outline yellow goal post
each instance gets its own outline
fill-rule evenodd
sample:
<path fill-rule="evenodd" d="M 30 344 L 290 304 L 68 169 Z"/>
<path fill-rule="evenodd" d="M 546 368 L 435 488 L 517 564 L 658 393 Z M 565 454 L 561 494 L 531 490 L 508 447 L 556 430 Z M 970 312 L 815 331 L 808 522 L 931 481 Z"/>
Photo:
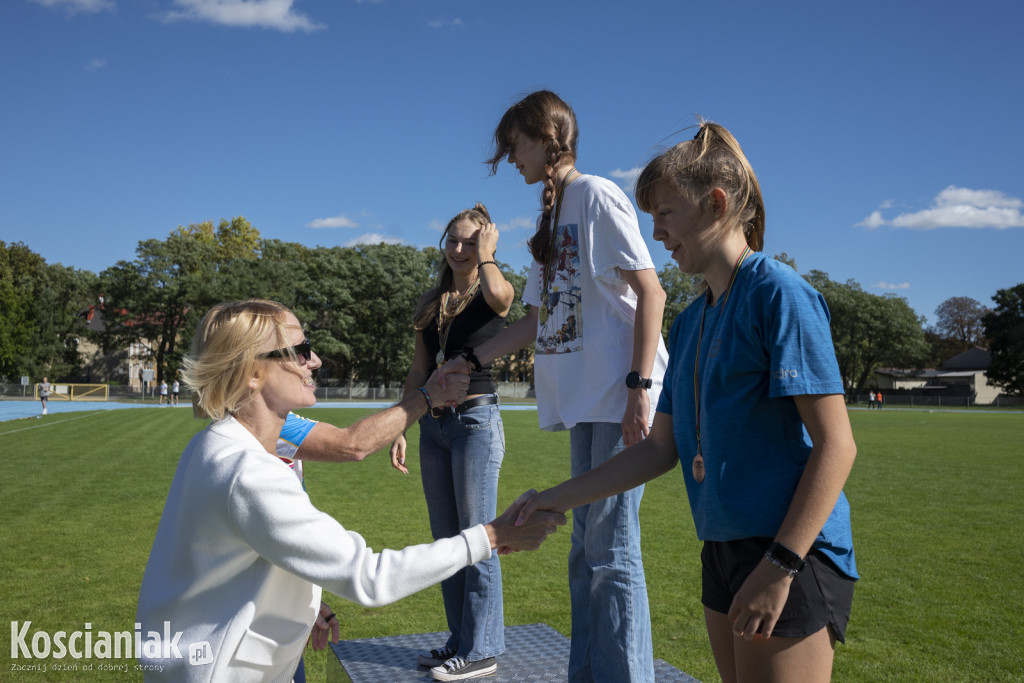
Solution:
<path fill-rule="evenodd" d="M 107 401 L 109 397 L 109 388 L 107 384 L 76 383 L 51 383 L 49 396 L 46 400 L 59 401 Z M 35 385 L 35 399 L 39 400 L 40 383 Z"/>

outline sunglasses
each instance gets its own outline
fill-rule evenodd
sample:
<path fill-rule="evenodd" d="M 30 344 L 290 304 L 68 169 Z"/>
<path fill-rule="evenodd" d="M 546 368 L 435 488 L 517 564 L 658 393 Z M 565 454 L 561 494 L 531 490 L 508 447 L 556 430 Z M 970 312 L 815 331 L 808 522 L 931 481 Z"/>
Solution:
<path fill-rule="evenodd" d="M 270 352 L 259 354 L 259 358 L 263 359 L 284 358 L 290 358 L 293 353 L 295 357 L 300 358 L 307 362 L 312 360 L 312 354 L 310 342 L 307 337 L 302 343 L 293 346 L 275 350 Z"/>

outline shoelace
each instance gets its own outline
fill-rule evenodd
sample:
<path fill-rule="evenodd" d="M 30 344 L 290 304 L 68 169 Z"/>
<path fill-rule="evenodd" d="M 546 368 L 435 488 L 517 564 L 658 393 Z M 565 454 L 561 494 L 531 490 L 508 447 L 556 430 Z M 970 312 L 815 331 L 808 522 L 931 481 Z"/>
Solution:
<path fill-rule="evenodd" d="M 444 664 L 445 669 L 448 671 L 455 671 L 466 666 L 469 663 L 465 659 L 461 657 L 456 656 L 447 660 Z"/>

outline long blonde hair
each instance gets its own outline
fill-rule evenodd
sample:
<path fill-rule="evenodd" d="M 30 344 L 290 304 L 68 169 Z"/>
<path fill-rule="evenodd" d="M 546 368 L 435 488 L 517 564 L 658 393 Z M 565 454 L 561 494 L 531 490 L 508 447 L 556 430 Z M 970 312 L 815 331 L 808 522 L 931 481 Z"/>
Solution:
<path fill-rule="evenodd" d="M 260 351 L 268 338 L 274 337 L 276 347 L 284 347 L 286 338 L 284 327 L 289 309 L 276 302 L 260 299 L 218 303 L 204 315 L 194 335 L 190 353 L 183 360 L 182 382 L 192 389 L 194 414 L 198 417 L 207 417 L 218 420 L 235 413 L 252 399 L 253 393 L 247 382 L 255 373 Z"/>
<path fill-rule="evenodd" d="M 451 219 L 442 234 L 439 244 L 442 255 L 437 284 L 422 297 L 413 316 L 413 328 L 420 331 L 431 325 L 436 318 L 442 295 L 451 289 L 454 281 L 454 275 L 445 255 L 445 244 L 449 233 L 454 225 L 461 221 L 466 220 L 476 224 L 481 228 L 492 222 L 488 211 L 484 205 L 478 202 L 473 208 L 464 210 Z"/>
<path fill-rule="evenodd" d="M 760 186 L 753 169 L 735 138 L 726 128 L 713 122 L 701 121 L 699 130 L 693 139 L 678 144 L 650 161 L 637 179 L 635 196 L 640 209 L 650 214 L 654 207 L 654 193 L 657 186 L 664 182 L 672 189 L 696 204 L 705 212 L 712 210 L 710 192 L 718 186 L 727 194 L 731 217 L 741 226 L 748 245 L 753 252 L 763 250 L 765 226 L 765 211 Z"/>

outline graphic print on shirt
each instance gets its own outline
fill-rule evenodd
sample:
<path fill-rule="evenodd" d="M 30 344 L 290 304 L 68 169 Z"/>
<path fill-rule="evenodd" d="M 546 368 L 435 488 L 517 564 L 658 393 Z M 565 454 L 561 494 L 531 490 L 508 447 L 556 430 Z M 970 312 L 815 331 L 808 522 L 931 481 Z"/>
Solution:
<path fill-rule="evenodd" d="M 542 296 L 540 318 L 541 322 L 536 343 L 536 353 L 543 355 L 581 351 L 583 339 L 580 260 L 577 223 L 557 227 L 554 237 L 555 252 L 548 270 L 546 282 L 542 283 Z"/>

